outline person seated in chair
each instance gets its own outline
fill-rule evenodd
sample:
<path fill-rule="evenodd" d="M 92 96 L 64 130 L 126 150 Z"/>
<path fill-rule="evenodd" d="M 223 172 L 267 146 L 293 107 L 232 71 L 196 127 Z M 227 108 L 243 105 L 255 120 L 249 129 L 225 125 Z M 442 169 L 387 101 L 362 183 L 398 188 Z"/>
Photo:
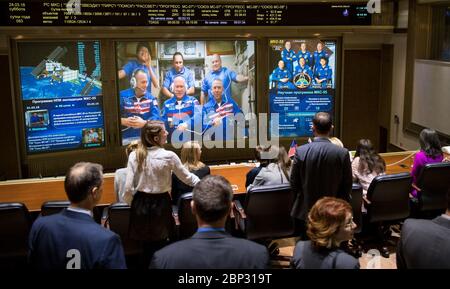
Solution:
<path fill-rule="evenodd" d="M 67 173 L 64 183 L 65 190 L 70 201 L 70 206 L 58 214 L 38 218 L 33 225 L 29 237 L 29 259 L 33 268 L 41 270 L 80 269 L 126 269 L 124 253 L 120 238 L 117 234 L 102 227 L 94 221 L 92 211 L 101 198 L 103 190 L 103 180 L 102 165 L 90 163 L 76 163 Z"/>
<path fill-rule="evenodd" d="M 249 189 L 254 186 L 271 185 L 277 185 L 286 183 L 287 185 L 289 182 L 289 174 L 286 168 L 282 168 L 282 166 L 279 161 L 279 154 L 280 150 L 278 146 L 271 145 L 265 153 L 260 157 L 263 159 L 267 159 L 268 165 L 262 168 L 258 174 L 255 178 L 251 186 L 247 187 Z"/>
<path fill-rule="evenodd" d="M 201 161 L 201 147 L 199 143 L 195 141 L 189 141 L 182 145 L 180 157 L 183 164 L 189 171 L 197 176 L 201 179 L 206 176 L 210 174 L 210 168 Z M 172 204 L 177 205 L 179 199 L 183 194 L 192 192 L 193 187 L 185 184 L 174 174 L 172 174 L 172 188 L 171 190 Z"/>
<path fill-rule="evenodd" d="M 423 168 L 426 164 L 433 163 L 437 163 L 442 162 L 444 158 L 439 137 L 435 130 L 429 129 L 423 129 L 419 136 L 419 140 L 421 149 L 414 157 L 413 165 L 411 173 L 413 180 L 413 189 L 410 195 L 415 199 L 419 197 L 420 189 L 416 184 L 419 176 Z"/>
<path fill-rule="evenodd" d="M 402 227 L 400 240 L 398 243 L 396 258 L 397 264 L 397 268 L 402 269 L 450 269 L 450 190 L 447 195 L 447 208 L 446 213 L 432 220 L 410 219 L 406 220 Z"/>
<path fill-rule="evenodd" d="M 150 264 L 150 268 L 161 269 L 263 269 L 268 268 L 269 260 L 269 255 L 267 249 L 263 246 L 248 240 L 235 238 L 226 233 L 224 228 L 226 220 L 230 212 L 232 203 L 233 193 L 230 183 L 224 177 L 215 175 L 209 175 L 204 178 L 194 187 L 193 194 L 193 199 L 191 203 L 192 211 L 196 218 L 198 226 L 198 230 L 191 238 L 174 243 L 163 248 L 155 253 Z"/>
<path fill-rule="evenodd" d="M 360 265 L 358 259 L 338 248 L 344 242 L 352 239 L 354 230 L 357 225 L 353 222 L 352 209 L 349 203 L 341 199 L 330 197 L 325 197 L 318 200 L 311 209 L 308 215 L 307 230 L 307 234 L 310 240 L 306 241 L 299 241 L 295 247 L 291 266 L 297 269 L 359 269 Z"/>
<path fill-rule="evenodd" d="M 386 167 L 385 162 L 375 151 L 373 146 L 370 140 L 366 139 L 361 139 L 358 144 L 356 150 L 355 157 L 352 163 L 352 174 L 354 182 L 358 182 L 361 186 L 363 190 L 363 197 L 366 203 L 370 203 L 369 202 L 366 197 L 367 195 L 367 191 L 372 181 L 376 176 L 385 174 Z M 367 213 L 367 211 L 363 203 L 362 211 Z"/>

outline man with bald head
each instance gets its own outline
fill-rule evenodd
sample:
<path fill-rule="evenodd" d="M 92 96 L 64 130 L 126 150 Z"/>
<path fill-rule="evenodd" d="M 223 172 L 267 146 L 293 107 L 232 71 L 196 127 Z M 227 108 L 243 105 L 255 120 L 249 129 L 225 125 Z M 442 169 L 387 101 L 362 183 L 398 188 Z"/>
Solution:
<path fill-rule="evenodd" d="M 98 164 L 81 162 L 74 165 L 67 173 L 64 183 L 64 187 L 71 205 L 57 214 L 38 218 L 33 225 L 29 237 L 29 259 L 33 268 L 41 270 L 82 269 L 125 269 L 126 265 L 120 237 L 111 231 L 104 228 L 94 221 L 92 211 L 101 199 L 103 190 L 103 167 Z"/>
<path fill-rule="evenodd" d="M 203 107 L 203 120 L 204 128 L 215 126 L 215 127 L 222 126 L 223 128 L 223 139 L 234 139 L 234 130 L 229 130 L 233 128 L 232 124 L 229 122 L 234 122 L 234 118 L 229 118 L 229 116 L 233 116 L 238 113 L 242 113 L 242 111 L 237 104 L 231 97 L 227 97 L 224 91 L 223 83 L 221 79 L 214 79 L 212 83 L 212 96 L 209 100 Z M 237 127 L 236 123 L 234 127 Z M 214 139 L 217 140 L 216 136 Z"/>
<path fill-rule="evenodd" d="M 349 202 L 352 185 L 352 173 L 350 160 L 348 150 L 335 145 L 329 141 L 330 133 L 333 127 L 330 114 L 326 112 L 319 112 L 314 115 L 312 128 L 314 136 L 313 141 L 297 148 L 292 168 L 290 181 L 293 192 L 297 195 L 290 215 L 296 219 L 297 231 L 300 235 L 304 235 L 304 225 L 308 212 L 318 199 L 325 196 L 329 196 L 341 198 Z"/>
<path fill-rule="evenodd" d="M 211 70 L 206 76 L 202 83 L 200 102 L 203 106 L 212 96 L 212 83 L 214 79 L 221 79 L 223 84 L 224 89 L 224 93 L 229 100 L 232 96 L 231 87 L 232 82 L 245 82 L 249 80 L 248 76 L 239 75 L 235 72 L 227 68 L 222 66 L 222 60 L 220 55 L 214 54 L 211 60 Z"/>
<path fill-rule="evenodd" d="M 184 58 L 181 52 L 174 52 L 172 62 L 173 67 L 166 73 L 164 80 L 163 86 L 161 90 L 166 97 L 170 98 L 174 96 L 174 89 L 173 80 L 178 76 L 182 76 L 185 80 L 187 84 L 187 89 L 186 94 L 190 95 L 194 95 L 195 91 L 194 80 L 193 72 L 189 68 L 184 66 Z"/>
<path fill-rule="evenodd" d="M 163 121 L 164 121 L 169 134 L 168 138 L 171 139 L 172 133 L 176 130 L 183 131 L 187 129 L 192 130 L 194 129 L 194 116 L 195 106 L 200 104 L 196 98 L 195 98 L 186 94 L 187 90 L 187 86 L 184 77 L 178 76 L 174 78 L 173 84 L 174 96 L 171 98 L 165 101 L 163 105 L 162 116 Z"/>

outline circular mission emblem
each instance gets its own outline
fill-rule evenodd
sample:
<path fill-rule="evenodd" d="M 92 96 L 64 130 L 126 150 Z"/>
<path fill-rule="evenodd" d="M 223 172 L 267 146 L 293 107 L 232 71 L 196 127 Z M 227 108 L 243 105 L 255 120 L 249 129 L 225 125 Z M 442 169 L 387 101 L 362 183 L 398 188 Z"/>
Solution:
<path fill-rule="evenodd" d="M 302 72 L 294 76 L 293 80 L 293 84 L 298 88 L 301 89 L 309 87 L 311 83 L 311 77 L 307 74 Z"/>

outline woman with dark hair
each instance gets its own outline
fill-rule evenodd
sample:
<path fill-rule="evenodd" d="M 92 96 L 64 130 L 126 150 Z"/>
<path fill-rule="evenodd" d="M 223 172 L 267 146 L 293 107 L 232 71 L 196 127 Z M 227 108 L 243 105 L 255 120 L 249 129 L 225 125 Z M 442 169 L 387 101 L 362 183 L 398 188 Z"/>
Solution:
<path fill-rule="evenodd" d="M 325 197 L 318 200 L 311 209 L 308 215 L 307 226 L 307 234 L 310 240 L 306 241 L 299 241 L 295 247 L 291 265 L 297 269 L 359 269 L 360 265 L 358 260 L 341 249 L 339 247 L 341 243 L 352 239 L 354 230 L 357 226 L 353 221 L 352 210 L 351 206 L 344 200 L 332 197 Z"/>
<path fill-rule="evenodd" d="M 441 148 L 441 144 L 439 138 L 435 130 L 425 128 L 427 129 L 422 130 L 419 136 L 419 140 L 421 149 L 414 157 L 413 167 L 411 173 L 413 180 L 413 190 L 411 194 L 414 198 L 418 198 L 418 192 L 419 190 L 416 185 L 417 179 L 420 174 L 422 169 L 426 164 L 433 163 L 438 163 L 443 161 L 443 154 Z"/>
<path fill-rule="evenodd" d="M 157 121 L 148 121 L 142 129 L 141 134 L 141 141 L 138 146 L 138 148 L 129 155 L 124 200 L 131 205 L 129 232 L 130 238 L 141 241 L 148 242 L 155 242 L 164 241 L 171 237 L 174 228 L 173 223 L 170 196 L 168 192 L 171 190 L 172 172 L 183 182 L 190 186 L 194 186 L 199 181 L 198 177 L 188 171 L 174 152 L 165 150 L 162 146 L 166 143 L 168 133 L 165 128 L 163 122 Z M 134 190 L 137 192 L 133 195 Z"/>
<path fill-rule="evenodd" d="M 256 147 L 254 152 L 256 161 L 259 163 L 259 166 L 252 168 L 246 175 L 246 182 L 245 187 L 247 188 L 252 184 L 255 179 L 256 176 L 258 175 L 262 168 L 268 165 L 268 160 L 264 160 L 261 158 L 261 154 L 268 151 L 269 147 L 258 145 Z"/>
<path fill-rule="evenodd" d="M 199 143 L 195 141 L 188 141 L 182 145 L 180 156 L 181 156 L 181 161 L 186 168 L 201 179 L 206 176 L 210 174 L 210 168 L 201 161 L 201 147 Z M 181 181 L 176 175 L 177 174 L 172 174 L 172 186 L 171 195 L 173 204 L 177 204 L 179 197 L 185 193 L 192 192 L 194 187 L 187 185 Z"/>
<path fill-rule="evenodd" d="M 362 186 L 363 190 L 363 196 L 365 197 L 368 189 L 373 179 L 377 176 L 385 173 L 386 166 L 384 160 L 376 153 L 372 144 L 369 139 L 360 139 L 356 150 L 355 157 L 352 163 L 352 169 L 353 181 L 358 182 Z"/>

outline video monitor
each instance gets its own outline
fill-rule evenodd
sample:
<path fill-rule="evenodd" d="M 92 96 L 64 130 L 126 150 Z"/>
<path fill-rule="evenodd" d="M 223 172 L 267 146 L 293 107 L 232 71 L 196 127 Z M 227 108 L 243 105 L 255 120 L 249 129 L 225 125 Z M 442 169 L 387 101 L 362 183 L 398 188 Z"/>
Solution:
<path fill-rule="evenodd" d="M 104 122 L 102 103 L 102 90 L 100 52 L 100 41 L 53 41 L 51 42 L 18 42 L 18 49 L 21 97 L 24 115 L 26 149 L 28 154 L 65 150 L 101 147 L 105 145 Z"/>
<path fill-rule="evenodd" d="M 312 120 L 315 113 L 321 111 L 328 112 L 333 116 L 336 81 L 336 40 L 299 39 L 275 39 L 269 40 L 269 66 L 270 70 L 268 82 L 269 90 L 269 112 L 278 114 L 279 119 L 278 130 L 279 137 L 304 137 L 312 135 Z"/>
<path fill-rule="evenodd" d="M 120 41 L 116 43 L 118 90 L 122 142 L 124 146 L 132 141 L 140 139 L 141 128 L 149 120 L 163 121 L 169 134 L 167 142 L 180 144 L 188 140 L 204 141 L 211 140 L 233 140 L 238 136 L 246 135 L 247 128 L 240 125 L 236 119 L 247 120 L 256 109 L 255 86 L 255 41 L 239 40 L 168 40 L 160 41 L 143 40 L 139 41 Z"/>

